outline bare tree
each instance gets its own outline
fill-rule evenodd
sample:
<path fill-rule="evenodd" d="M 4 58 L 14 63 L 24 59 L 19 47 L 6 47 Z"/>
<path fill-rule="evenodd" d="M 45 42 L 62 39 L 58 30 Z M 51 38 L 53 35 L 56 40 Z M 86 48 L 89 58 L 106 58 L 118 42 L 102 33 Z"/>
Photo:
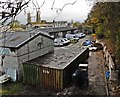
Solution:
<path fill-rule="evenodd" d="M 56 21 L 55 20 L 62 12 L 64 8 L 68 5 L 73 5 L 78 1 L 76 0 L 74 2 L 70 3 L 66 3 L 61 7 L 63 8 L 56 8 L 54 7 L 55 3 L 56 0 L 53 0 L 53 1 L 52 5 L 51 10 L 55 9 L 57 14 L 57 16 L 53 18 L 55 19 L 52 21 Z"/>
<path fill-rule="evenodd" d="M 28 7 L 28 3 L 32 0 L 3 0 L 5 1 L 0 0 L 0 21 L 2 21 L 1 24 L 4 24 L 7 20 L 11 18 L 15 18 L 21 11 L 27 7 Z"/>

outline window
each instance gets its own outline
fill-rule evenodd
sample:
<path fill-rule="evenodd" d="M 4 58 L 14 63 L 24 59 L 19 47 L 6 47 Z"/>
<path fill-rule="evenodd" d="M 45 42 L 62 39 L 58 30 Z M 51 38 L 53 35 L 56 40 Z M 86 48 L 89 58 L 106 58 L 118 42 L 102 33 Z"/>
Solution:
<path fill-rule="evenodd" d="M 38 49 L 44 48 L 43 47 L 43 38 L 42 36 L 37 44 Z"/>
<path fill-rule="evenodd" d="M 41 49 L 42 43 L 40 41 L 37 45 L 38 49 Z"/>
<path fill-rule="evenodd" d="M 9 48 L 0 48 L 0 55 L 10 55 L 11 52 Z"/>
<path fill-rule="evenodd" d="M 61 40 L 61 42 L 64 42 L 64 40 Z"/>
<path fill-rule="evenodd" d="M 73 36 L 73 38 L 76 38 L 76 36 Z"/>

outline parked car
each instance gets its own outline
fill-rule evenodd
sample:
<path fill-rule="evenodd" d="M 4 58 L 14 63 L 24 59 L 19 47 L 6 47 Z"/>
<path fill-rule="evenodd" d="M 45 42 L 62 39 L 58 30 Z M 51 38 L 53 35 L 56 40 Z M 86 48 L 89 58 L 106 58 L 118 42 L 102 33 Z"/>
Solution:
<path fill-rule="evenodd" d="M 87 40 L 83 42 L 82 45 L 83 46 L 90 46 L 94 43 L 91 41 Z"/>
<path fill-rule="evenodd" d="M 83 33 L 78 30 L 75 30 L 74 33 L 78 38 L 82 38 L 86 36 L 87 35 Z"/>
<path fill-rule="evenodd" d="M 86 36 L 86 34 L 82 33 L 76 33 L 76 35 L 78 38 L 82 38 Z"/>
<path fill-rule="evenodd" d="M 103 48 L 102 44 L 98 43 L 94 43 L 93 45 L 92 43 L 92 47 L 97 47 L 97 50 L 102 50 Z"/>
<path fill-rule="evenodd" d="M 83 45 L 81 46 L 85 46 L 89 48 L 89 51 L 96 51 L 98 49 L 97 46 L 93 45 L 96 44 L 92 41 L 87 40 L 81 44 Z"/>
<path fill-rule="evenodd" d="M 54 41 L 54 46 L 61 46 L 68 45 L 70 42 L 71 41 L 66 38 L 55 38 Z"/>
<path fill-rule="evenodd" d="M 96 51 L 97 49 L 97 47 L 93 46 L 89 46 L 89 51 Z"/>
<path fill-rule="evenodd" d="M 70 41 L 70 40 L 66 38 L 62 38 L 64 39 L 64 43 L 68 43 L 69 45 Z"/>
<path fill-rule="evenodd" d="M 74 33 L 79 33 L 79 30 L 74 30 Z"/>
<path fill-rule="evenodd" d="M 75 35 L 77 34 L 66 34 L 65 37 L 70 40 L 79 40 L 79 38 Z"/>

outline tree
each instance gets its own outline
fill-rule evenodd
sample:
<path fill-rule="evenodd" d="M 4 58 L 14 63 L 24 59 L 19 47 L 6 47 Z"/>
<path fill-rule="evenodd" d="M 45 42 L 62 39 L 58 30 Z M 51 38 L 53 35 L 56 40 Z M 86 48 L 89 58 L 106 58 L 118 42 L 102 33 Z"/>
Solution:
<path fill-rule="evenodd" d="M 116 63 L 119 69 L 120 72 L 120 63 L 119 65 L 120 61 L 120 2 L 107 2 L 103 3 L 96 3 L 93 7 L 89 15 L 88 14 L 87 22 L 86 20 L 87 24 L 92 25 L 95 29 L 97 36 L 101 36 L 101 35 L 105 37 L 101 37 L 108 40 L 109 41 L 109 45 L 111 44 L 113 46 L 110 46 L 112 48 L 112 52 L 115 57 L 116 61 L 117 59 Z"/>
<path fill-rule="evenodd" d="M 27 23 L 29 23 L 30 25 L 31 21 L 31 17 L 30 13 L 31 12 L 27 13 Z"/>
<path fill-rule="evenodd" d="M 29 4 L 30 0 L 3 0 L 5 1 L 0 1 L 0 10 L 1 8 L 0 13 L 0 19 L 2 22 L 3 25 L 7 20 L 11 18 L 15 18 L 21 11 L 27 7 L 28 7 L 28 2 Z"/>
<path fill-rule="evenodd" d="M 74 22 L 73 25 L 73 27 L 77 27 L 81 25 L 79 22 Z"/>

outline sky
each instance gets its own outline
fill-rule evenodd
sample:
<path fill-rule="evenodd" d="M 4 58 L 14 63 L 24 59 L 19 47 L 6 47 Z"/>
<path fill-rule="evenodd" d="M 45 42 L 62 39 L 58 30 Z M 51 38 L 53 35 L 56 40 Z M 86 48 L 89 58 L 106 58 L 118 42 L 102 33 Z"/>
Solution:
<path fill-rule="evenodd" d="M 70 20 L 82 22 L 86 19 L 88 14 L 90 11 L 92 7 L 92 3 L 85 2 L 87 1 L 85 0 L 55 0 L 54 6 L 53 3 L 54 0 L 37 0 L 33 0 L 34 3 L 37 7 L 37 4 L 40 6 L 42 5 L 44 1 L 45 1 L 44 5 L 40 8 L 41 16 L 41 20 L 51 21 L 55 20 L 56 21 L 72 21 Z M 26 24 L 27 23 L 26 19 L 27 21 L 26 17 L 27 19 L 27 14 L 25 13 L 30 12 L 32 17 L 32 21 L 35 21 L 36 10 L 32 8 L 34 7 L 34 6 L 32 2 L 31 3 L 30 1 L 29 6 L 26 10 L 25 12 L 22 12 L 15 18 L 20 21 L 20 23 Z M 72 5 L 66 5 L 59 16 L 58 15 L 56 11 L 56 8 L 61 8 L 67 3 L 71 3 L 75 2 L 75 1 L 77 2 Z M 51 9 L 51 8 L 53 4 L 53 9 Z M 37 1 L 37 3 L 35 2 Z"/>

